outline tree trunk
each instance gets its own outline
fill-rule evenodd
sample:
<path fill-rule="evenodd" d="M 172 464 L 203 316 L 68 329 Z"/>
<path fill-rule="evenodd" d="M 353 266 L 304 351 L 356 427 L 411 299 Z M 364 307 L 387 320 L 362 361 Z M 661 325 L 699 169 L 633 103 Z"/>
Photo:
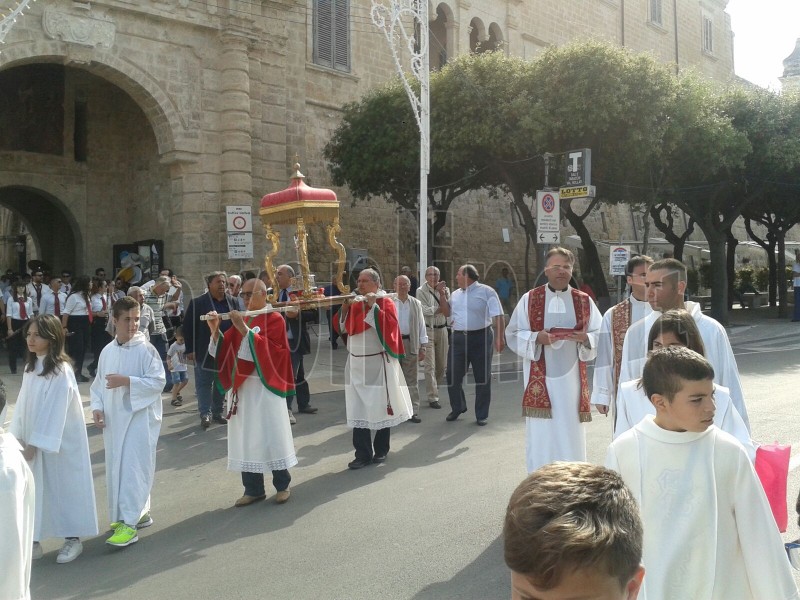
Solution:
<path fill-rule="evenodd" d="M 769 272 L 769 305 L 774 308 L 778 303 L 778 272 L 776 252 L 777 241 L 775 235 L 770 234 L 768 237 L 768 243 L 767 256 Z"/>
<path fill-rule="evenodd" d="M 785 244 L 785 230 L 780 229 L 777 234 L 778 255 L 777 260 L 777 271 L 778 301 L 778 318 L 785 318 L 787 315 L 787 292 L 786 269 Z"/>
<path fill-rule="evenodd" d="M 683 261 L 683 253 L 687 239 L 694 230 L 695 222 L 693 218 L 690 219 L 687 229 L 680 237 L 674 231 L 674 220 L 672 216 L 671 207 L 667 202 L 650 208 L 650 215 L 657 229 L 661 231 L 667 241 L 673 245 L 673 256 L 676 260 Z M 665 222 L 661 217 L 662 210 L 665 214 L 667 219 Z"/>
<path fill-rule="evenodd" d="M 726 249 L 726 256 L 727 286 L 727 310 L 731 311 L 735 295 L 735 278 L 736 274 L 735 265 L 736 248 L 738 244 L 738 240 L 733 235 L 729 228 L 726 233 L 727 242 Z"/>
<path fill-rule="evenodd" d="M 580 216 L 573 212 L 570 207 L 565 212 L 566 217 L 577 233 L 579 235 L 586 258 L 591 270 L 595 293 L 598 299 L 602 297 L 607 298 L 609 294 L 608 286 L 602 270 L 602 266 L 597 248 L 589 232 Z"/>
<path fill-rule="evenodd" d="M 726 264 L 726 235 L 712 226 L 701 227 L 709 243 L 710 259 L 712 267 L 711 310 L 710 316 L 724 325 L 728 325 L 727 296 L 727 270 L 721 266 Z"/>

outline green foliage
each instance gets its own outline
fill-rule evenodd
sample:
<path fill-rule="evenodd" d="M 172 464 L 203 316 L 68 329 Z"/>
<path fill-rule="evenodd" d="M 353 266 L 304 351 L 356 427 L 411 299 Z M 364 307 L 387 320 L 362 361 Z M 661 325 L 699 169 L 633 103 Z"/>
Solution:
<path fill-rule="evenodd" d="M 737 289 L 747 286 L 754 285 L 755 277 L 755 270 L 751 267 L 743 267 L 736 272 L 734 284 Z"/>
<path fill-rule="evenodd" d="M 700 264 L 698 271 L 699 273 L 699 278 L 700 288 L 712 288 L 712 267 L 710 261 L 705 261 Z"/>
<path fill-rule="evenodd" d="M 756 269 L 754 273 L 754 282 L 755 287 L 759 290 L 767 290 L 769 287 L 769 267 L 761 267 Z"/>

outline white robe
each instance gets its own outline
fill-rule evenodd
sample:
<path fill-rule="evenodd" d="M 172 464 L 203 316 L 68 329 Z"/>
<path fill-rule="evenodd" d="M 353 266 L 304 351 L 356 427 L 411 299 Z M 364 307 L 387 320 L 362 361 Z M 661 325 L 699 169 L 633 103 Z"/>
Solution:
<path fill-rule="evenodd" d="M 113 522 L 121 521 L 133 527 L 147 510 L 155 471 L 156 449 L 162 418 L 161 392 L 165 384 L 164 370 L 158 353 L 140 331 L 130 341 L 122 345 L 115 340 L 105 346 L 100 356 L 96 377 L 91 387 L 91 409 L 104 411 L 106 427 L 103 431 L 105 452 L 109 519 Z M 122 374 L 130 377 L 130 385 L 107 390 L 105 376 L 109 374 Z"/>
<path fill-rule="evenodd" d="M 347 336 L 347 349 L 349 354 L 345 368 L 345 392 L 347 423 L 349 427 L 376 430 L 395 426 L 408 420 L 413 413 L 409 392 L 399 361 L 385 352 L 376 332 L 374 311 L 366 311 L 365 320 L 370 326 L 363 333 Z M 394 415 L 389 415 L 387 411 L 387 400 L 391 405 Z"/>
<path fill-rule="evenodd" d="M 597 354 L 594 366 L 591 404 L 609 406 L 616 387 L 614 361 L 614 341 L 612 331 L 612 315 L 616 306 L 607 310 L 604 315 L 597 340 Z M 631 319 L 629 327 L 649 315 L 652 311 L 649 302 L 641 301 L 632 296 L 629 298 L 631 306 Z"/>
<path fill-rule="evenodd" d="M 595 358 L 597 337 L 602 318 L 595 304 L 590 300 L 590 319 L 587 327 L 588 345 L 562 340 L 543 348 L 546 366 L 546 384 L 552 407 L 552 419 L 526 417 L 526 458 L 528 473 L 554 461 L 586 461 L 585 427 L 579 420 L 580 386 L 579 361 L 587 362 Z M 528 316 L 528 292 L 522 296 L 513 312 L 505 332 L 507 346 L 523 359 L 524 390 L 528 384 L 531 362 L 540 358 L 543 347 L 536 342 L 538 331 L 532 331 Z M 552 292 L 548 286 L 546 290 L 544 324 L 546 330 L 556 327 L 575 327 L 576 319 L 573 302 L 569 288 L 564 292 Z"/>
<path fill-rule="evenodd" d="M 733 403 L 750 432 L 750 425 L 737 365 L 727 334 L 723 326 L 715 320 L 702 314 L 700 305 L 693 302 L 685 302 L 685 308 L 695 320 L 705 347 L 705 356 L 714 368 L 715 374 L 714 382 L 728 388 Z M 654 311 L 646 317 L 630 327 L 625 337 L 620 378 L 620 383 L 640 379 L 647 357 L 647 339 L 652 326 L 661 315 L 659 311 Z"/>
<path fill-rule="evenodd" d="M 62 364 L 58 371 L 42 378 L 43 358 L 38 358 L 33 371 L 25 372 L 12 421 L 9 431 L 19 440 L 38 448 L 30 465 L 36 484 L 36 510 L 33 536 L 36 541 L 56 537 L 86 537 L 98 534 L 96 507 L 90 453 L 81 397 L 72 367 L 68 364 Z"/>
<path fill-rule="evenodd" d="M 644 389 L 639 386 L 639 381 L 630 381 L 621 385 L 617 399 L 617 425 L 614 435 L 615 439 L 636 425 L 648 415 L 655 415 L 656 411 L 654 406 L 645 394 Z M 742 445 L 750 458 L 751 462 L 755 461 L 756 449 L 753 444 L 748 431 L 741 417 L 733 404 L 727 388 L 714 384 L 714 396 L 716 408 L 713 422 L 717 427 L 735 437 Z"/>
<path fill-rule="evenodd" d="M 643 563 L 646 571 L 640 600 L 779 600 L 799 598 L 783 543 L 762 487 L 752 465 L 740 444 L 731 436 L 714 426 L 701 433 L 667 431 L 655 424 L 652 415 L 647 417 L 613 442 L 608 449 L 606 466 L 619 472 L 640 506 L 644 532 Z"/>
<path fill-rule="evenodd" d="M 30 600 L 29 586 L 30 582 L 35 508 L 35 488 L 34 477 L 21 452 L 22 448 L 12 433 L 6 433 L 0 426 L 0 597 L 4 600 Z"/>
<path fill-rule="evenodd" d="M 295 452 L 290 422 L 286 408 L 286 399 L 275 394 L 264 387 L 255 370 L 237 390 L 238 400 L 236 414 L 231 416 L 228 422 L 228 470 L 240 472 L 267 473 L 276 470 L 288 469 L 298 463 Z M 250 347 L 245 337 L 238 351 L 238 360 L 243 361 L 254 362 Z M 215 357 L 217 350 L 216 340 L 212 339 L 209 348 L 209 354 Z M 227 394 L 228 407 L 233 405 L 232 391 Z"/>

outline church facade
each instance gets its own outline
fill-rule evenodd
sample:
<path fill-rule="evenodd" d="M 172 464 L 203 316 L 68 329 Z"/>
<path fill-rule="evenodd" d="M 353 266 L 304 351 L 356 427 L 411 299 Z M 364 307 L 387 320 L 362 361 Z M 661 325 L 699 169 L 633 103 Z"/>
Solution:
<path fill-rule="evenodd" d="M 15 267 L 22 235 L 28 253 L 56 269 L 91 272 L 99 265 L 111 269 L 115 245 L 160 241 L 160 261 L 199 288 L 202 272 L 214 269 L 261 269 L 267 247 L 257 214 L 261 196 L 287 187 L 295 160 L 313 187 L 330 185 L 321 150 L 339 121 L 342 107 L 396 74 L 383 33 L 373 25 L 368 0 L 102 0 L 95 2 L 56 0 L 31 5 L 6 37 L 0 56 L 0 204 L 15 217 L 0 219 L 1 268 Z M 544 48 L 578 38 L 598 38 L 639 51 L 650 51 L 677 69 L 691 67 L 721 82 L 733 77 L 733 36 L 723 0 L 448 0 L 430 5 L 431 67 L 438 68 L 454 55 L 491 49 L 532 59 Z M 457 206 L 437 254 L 444 266 L 474 260 L 487 273 L 508 266 L 519 278 L 525 246 L 524 234 L 505 204 L 475 195 Z M 352 205 L 346 189 L 336 189 L 341 201 L 342 243 L 367 254 L 389 277 L 414 260 L 417 226 L 412 217 L 381 201 Z M 253 259 L 229 260 L 225 207 L 251 206 L 253 214 Z M 601 240 L 631 239 L 637 226 L 623 208 L 608 208 L 592 224 Z M 293 261 L 292 230 L 286 229 L 279 259 Z M 319 280 L 328 280 L 327 261 L 321 257 L 315 267 Z"/>

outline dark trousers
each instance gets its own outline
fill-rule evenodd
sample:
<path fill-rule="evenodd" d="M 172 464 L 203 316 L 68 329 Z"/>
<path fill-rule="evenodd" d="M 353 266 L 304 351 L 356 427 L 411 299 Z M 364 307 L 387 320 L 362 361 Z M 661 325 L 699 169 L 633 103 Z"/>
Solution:
<path fill-rule="evenodd" d="M 93 355 L 93 359 L 87 368 L 91 372 L 96 371 L 101 351 L 111 340 L 110 336 L 106 331 L 107 322 L 105 319 L 95 318 L 90 327 L 90 344 Z"/>
<path fill-rule="evenodd" d="M 86 315 L 69 315 L 67 322 L 67 327 L 70 334 L 67 338 L 67 352 L 73 362 L 74 371 L 76 376 L 82 375 L 82 371 L 86 350 L 90 337 L 90 328 L 89 317 Z"/>
<path fill-rule="evenodd" d="M 477 420 L 487 419 L 491 400 L 491 366 L 493 354 L 493 332 L 490 326 L 485 329 L 466 333 L 453 331 L 448 354 L 447 373 L 446 377 L 451 408 L 452 412 L 464 412 L 467 407 L 463 386 L 463 380 L 471 364 L 475 383 L 475 415 Z"/>
<path fill-rule="evenodd" d="M 299 352 L 291 352 L 291 357 L 294 379 L 298 409 L 302 409 L 310 405 L 310 394 L 309 385 L 305 378 L 303 359 L 303 354 Z M 288 409 L 291 410 L 293 396 L 287 396 L 286 400 Z"/>
<path fill-rule="evenodd" d="M 390 448 L 390 428 L 387 427 L 376 431 L 373 443 L 371 430 L 366 428 L 353 428 L 353 445 L 355 449 L 355 458 L 360 460 L 369 461 L 375 456 L 386 456 Z"/>
<path fill-rule="evenodd" d="M 244 495 L 257 496 L 265 495 L 264 477 L 264 473 L 256 473 L 242 472 L 241 475 L 244 488 Z M 283 491 L 288 489 L 291 479 L 289 471 L 285 469 L 283 470 L 276 470 L 272 471 L 272 481 L 273 485 L 277 491 Z"/>
<path fill-rule="evenodd" d="M 151 335 L 150 342 L 156 349 L 161 359 L 166 381 L 163 391 L 166 392 L 170 392 L 173 386 L 166 360 L 167 352 L 167 343 L 164 335 L 155 333 Z"/>
<path fill-rule="evenodd" d="M 797 321 L 800 320 L 800 287 L 794 287 L 794 309 L 793 320 Z"/>
<path fill-rule="evenodd" d="M 213 364 L 211 358 L 206 358 L 207 364 L 195 365 L 194 371 L 195 377 L 195 390 L 197 398 L 198 410 L 201 416 L 222 416 L 224 396 L 219 390 L 215 382 L 216 371 L 209 365 Z"/>
<path fill-rule="evenodd" d="M 17 373 L 17 359 L 20 358 L 25 362 L 26 350 L 26 344 L 22 330 L 27 322 L 26 320 L 12 319 L 12 331 L 17 333 L 7 340 L 9 359 L 9 367 L 12 374 Z"/>

